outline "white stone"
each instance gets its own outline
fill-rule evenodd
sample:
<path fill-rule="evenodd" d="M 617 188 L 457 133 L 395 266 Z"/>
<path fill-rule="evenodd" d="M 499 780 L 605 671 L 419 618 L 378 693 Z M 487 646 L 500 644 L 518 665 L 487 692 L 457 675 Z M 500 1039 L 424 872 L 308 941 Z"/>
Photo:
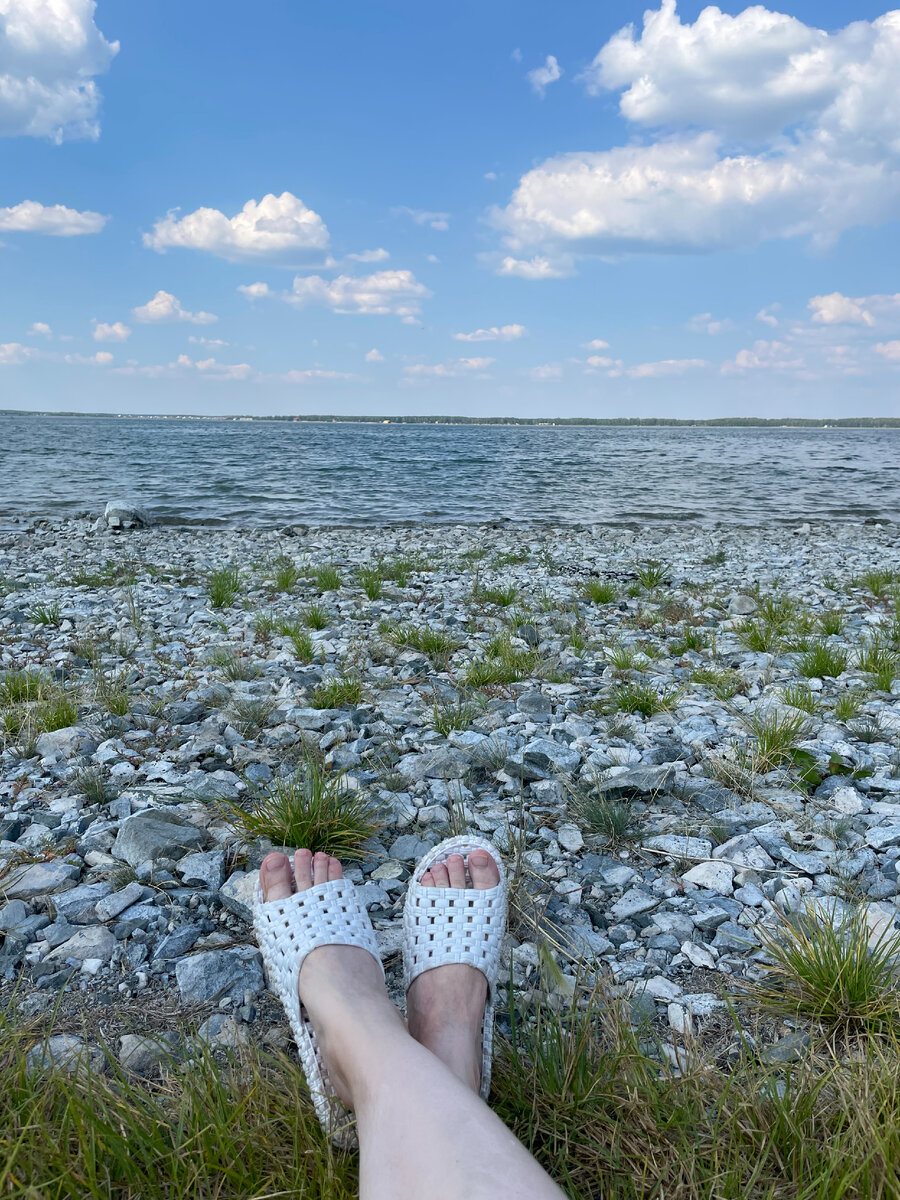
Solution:
<path fill-rule="evenodd" d="M 683 881 L 694 884 L 721 895 L 732 895 L 733 885 L 734 870 L 729 864 L 718 861 L 710 861 L 697 865 L 681 876 Z"/>

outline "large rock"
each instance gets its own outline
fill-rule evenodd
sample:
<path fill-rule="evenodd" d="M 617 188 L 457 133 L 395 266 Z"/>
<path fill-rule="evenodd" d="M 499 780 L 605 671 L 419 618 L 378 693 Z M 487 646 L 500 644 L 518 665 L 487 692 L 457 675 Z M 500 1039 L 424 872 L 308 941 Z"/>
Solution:
<path fill-rule="evenodd" d="M 5 881 L 0 882 L 0 890 L 7 899 L 21 899 L 26 901 L 49 894 L 56 893 L 73 888 L 80 873 L 80 868 L 73 864 L 58 860 L 51 860 L 14 869 Z"/>
<path fill-rule="evenodd" d="M 701 859 L 708 858 L 712 852 L 712 842 L 706 839 L 674 834 L 662 834 L 647 838 L 643 843 L 646 848 L 659 851 L 669 856 L 688 859 Z"/>
<path fill-rule="evenodd" d="M 103 516 L 103 520 L 109 529 L 120 530 L 129 530 L 149 527 L 152 523 L 152 518 L 146 510 L 136 505 L 130 504 L 124 501 L 111 501 L 106 504 Z"/>
<path fill-rule="evenodd" d="M 257 871 L 235 871 L 219 889 L 219 896 L 224 907 L 249 923 L 252 919 L 252 909 L 255 890 L 258 875 Z"/>
<path fill-rule="evenodd" d="M 179 1035 L 171 1030 L 150 1035 L 126 1034 L 121 1036 L 119 1044 L 119 1061 L 124 1068 L 132 1073 L 145 1078 L 156 1078 L 179 1057 L 180 1043 Z"/>
<path fill-rule="evenodd" d="M 113 891 L 112 885 L 107 882 L 82 884 L 55 897 L 51 903 L 55 916 L 74 924 L 89 924 L 97 919 L 97 903 Z"/>
<path fill-rule="evenodd" d="M 397 763 L 397 771 L 406 778 L 417 781 L 429 778 L 447 780 L 462 779 L 471 768 L 471 759 L 461 751 L 452 747 L 443 747 L 423 754 L 411 754 L 403 756 Z"/>
<path fill-rule="evenodd" d="M 125 820 L 120 827 L 111 851 L 114 857 L 123 860 L 133 867 L 164 857 L 179 859 L 189 852 L 201 850 L 206 840 L 204 832 L 194 826 L 184 824 L 175 816 L 159 809 L 141 811 Z"/>
<path fill-rule="evenodd" d="M 636 795 L 643 795 L 664 792 L 671 787 L 675 779 L 675 768 L 669 765 L 637 767 L 616 775 L 605 777 L 599 781 L 599 788 L 607 798 L 616 799 Z"/>
<path fill-rule="evenodd" d="M 96 750 L 98 743 L 88 730 L 79 726 L 71 726 L 43 733 L 36 739 L 36 749 L 41 758 L 58 756 L 67 759 L 75 756 L 92 754 Z"/>
<path fill-rule="evenodd" d="M 176 977 L 182 1001 L 187 1004 L 217 1002 L 228 996 L 234 1003 L 242 1003 L 245 990 L 254 993 L 263 990 L 264 980 L 259 951 L 251 947 L 239 947 L 230 949 L 205 951 L 182 959 L 176 965 Z"/>
<path fill-rule="evenodd" d="M 64 961 L 74 959 L 81 963 L 89 959 L 98 959 L 104 962 L 110 961 L 117 944 L 116 938 L 106 926 L 98 925 L 81 928 L 71 937 L 45 956 L 44 962 Z"/>
<path fill-rule="evenodd" d="M 569 746 L 548 738 L 535 738 L 524 747 L 522 754 L 523 762 L 543 772 L 569 774 L 578 766 L 581 760 L 581 754 Z"/>
<path fill-rule="evenodd" d="M 731 895 L 733 888 L 734 869 L 727 863 L 720 861 L 709 861 L 697 865 L 681 876 L 682 880 L 721 895 Z"/>
<path fill-rule="evenodd" d="M 26 1055 L 26 1069 L 29 1074 L 58 1070 L 70 1074 L 97 1074 L 104 1073 L 108 1064 L 104 1054 L 100 1047 L 86 1043 L 78 1036 L 70 1034 L 55 1035 L 31 1048 Z"/>

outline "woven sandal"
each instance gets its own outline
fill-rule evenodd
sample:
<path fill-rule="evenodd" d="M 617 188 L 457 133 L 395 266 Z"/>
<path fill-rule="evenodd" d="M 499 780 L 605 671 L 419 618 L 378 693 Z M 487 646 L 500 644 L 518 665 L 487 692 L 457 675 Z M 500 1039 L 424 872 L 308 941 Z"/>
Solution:
<path fill-rule="evenodd" d="M 332 945 L 357 946 L 370 951 L 383 973 L 372 924 L 352 882 L 342 878 L 313 886 L 283 899 L 264 901 L 260 884 L 257 879 L 253 912 L 254 927 L 266 970 L 269 987 L 281 1000 L 290 1023 L 302 1066 L 320 1123 L 336 1144 L 348 1148 L 357 1146 L 352 1114 L 336 1095 L 320 1053 L 314 1029 L 300 1001 L 298 990 L 300 970 L 308 954 L 319 946 Z"/>
<path fill-rule="evenodd" d="M 403 918 L 404 939 L 403 946 L 405 990 L 424 972 L 450 963 L 471 965 L 485 974 L 488 986 L 482 1028 L 482 1064 L 480 1094 L 484 1100 L 489 1095 L 492 1057 L 495 992 L 501 949 L 506 926 L 507 890 L 505 870 L 497 849 L 488 841 L 476 837 L 458 836 L 447 839 L 431 850 L 419 863 L 409 883 Z M 425 872 L 454 853 L 466 857 L 475 850 L 485 850 L 494 859 L 500 874 L 499 884 L 487 890 L 428 887 L 420 882 Z"/>

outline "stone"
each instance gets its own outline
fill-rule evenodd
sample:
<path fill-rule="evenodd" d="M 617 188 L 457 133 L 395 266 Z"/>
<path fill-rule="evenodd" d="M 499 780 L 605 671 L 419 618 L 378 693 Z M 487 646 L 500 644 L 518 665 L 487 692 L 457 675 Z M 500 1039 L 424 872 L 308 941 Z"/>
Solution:
<path fill-rule="evenodd" d="M 399 759 L 396 768 L 399 773 L 410 780 L 417 781 L 428 779 L 454 780 L 464 778 L 471 769 L 471 761 L 468 755 L 453 747 L 447 746 L 426 753 L 405 755 Z"/>
<path fill-rule="evenodd" d="M 855 816 L 866 808 L 865 802 L 858 791 L 854 788 L 843 786 L 836 789 L 829 798 L 830 807 L 842 816 Z"/>
<path fill-rule="evenodd" d="M 552 701 L 538 690 L 524 693 L 517 698 L 516 707 L 518 711 L 539 719 L 548 718 L 552 713 Z"/>
<path fill-rule="evenodd" d="M 631 917 L 651 910 L 659 905 L 661 897 L 655 896 L 636 888 L 632 888 L 623 894 L 610 909 L 610 916 L 616 921 L 623 921 Z"/>
<path fill-rule="evenodd" d="M 212 850 L 210 851 L 190 853 L 180 860 L 177 867 L 177 872 L 186 886 L 202 887 L 215 892 L 221 887 L 225 877 L 225 855 L 223 850 Z"/>
<path fill-rule="evenodd" d="M 749 595 L 737 593 L 734 593 L 727 598 L 728 611 L 732 616 L 746 616 L 751 614 L 756 611 L 758 605 L 756 600 Z"/>
<path fill-rule="evenodd" d="M 659 766 L 637 767 L 613 776 L 607 776 L 600 780 L 599 786 L 605 796 L 611 799 L 665 792 L 674 783 L 676 771 L 672 765 Z"/>
<path fill-rule="evenodd" d="M 236 1049 L 247 1044 L 249 1040 L 249 1032 L 229 1014 L 221 1013 L 214 1013 L 201 1024 L 197 1031 L 197 1039 L 210 1046 L 231 1049 Z"/>
<path fill-rule="evenodd" d="M 589 961 L 603 956 L 615 949 L 612 942 L 598 931 L 589 926 L 573 925 L 566 925 L 558 930 L 558 938 L 564 949 L 570 957 Z"/>
<path fill-rule="evenodd" d="M 540 771 L 567 774 L 575 770 L 581 761 L 581 753 L 571 747 L 548 738 L 534 738 L 522 750 L 522 762 Z"/>
<path fill-rule="evenodd" d="M 187 924 L 164 936 L 157 945 L 153 955 L 153 960 L 161 960 L 179 958 L 186 954 L 193 946 L 203 932 L 202 927 L 198 924 Z"/>
<path fill-rule="evenodd" d="M 733 884 L 734 870 L 729 864 L 718 861 L 711 861 L 698 864 L 685 873 L 681 877 L 684 882 L 691 883 L 721 895 L 730 895 L 733 890 Z"/>
<path fill-rule="evenodd" d="M 17 928 L 23 925 L 30 915 L 29 910 L 22 899 L 12 899 L 0 909 L 0 932 L 15 935 Z"/>
<path fill-rule="evenodd" d="M 35 741 L 36 751 L 43 758 L 57 756 L 66 759 L 79 755 L 91 755 L 97 747 L 97 742 L 87 729 L 77 726 L 72 726 L 41 734 Z"/>
<path fill-rule="evenodd" d="M 672 981 L 662 976 L 654 976 L 643 984 L 644 991 L 652 996 L 657 1000 L 669 1002 L 674 1001 L 682 994 L 683 989 Z"/>
<path fill-rule="evenodd" d="M 258 875 L 257 871 L 235 871 L 220 888 L 218 893 L 224 907 L 246 921 L 251 922 L 256 883 Z"/>
<path fill-rule="evenodd" d="M 882 850 L 888 847 L 900 844 L 900 824 L 874 826 L 868 829 L 865 834 L 865 842 L 875 850 Z"/>
<path fill-rule="evenodd" d="M 112 848 L 112 854 L 118 859 L 123 860 L 133 867 L 165 857 L 179 859 L 189 852 L 201 850 L 206 839 L 203 831 L 191 825 L 183 824 L 177 817 L 158 809 L 149 809 L 136 813 L 121 824 Z"/>
<path fill-rule="evenodd" d="M 108 894 L 99 900 L 96 905 L 96 914 L 98 919 L 105 922 L 113 919 L 128 908 L 152 895 L 152 890 L 136 881 L 132 881 L 118 891 Z"/>
<path fill-rule="evenodd" d="M 406 834 L 397 838 L 390 847 L 389 853 L 391 858 L 406 862 L 416 862 L 426 854 L 431 848 L 431 843 L 413 834 Z"/>
<path fill-rule="evenodd" d="M 99 1074 L 105 1072 L 107 1064 L 105 1056 L 99 1046 L 86 1043 L 80 1037 L 70 1034 L 59 1034 L 51 1037 L 31 1048 L 26 1055 L 26 1069 L 29 1074 L 59 1070 L 69 1074 Z"/>
<path fill-rule="evenodd" d="M 117 942 L 113 934 L 106 926 L 96 925 L 80 928 L 69 938 L 46 955 L 44 962 L 59 962 L 64 963 L 68 960 L 73 959 L 81 963 L 89 959 L 99 959 L 104 962 L 110 961 L 116 948 Z"/>
<path fill-rule="evenodd" d="M 716 847 L 712 854 L 715 859 L 721 859 L 735 867 L 757 870 L 775 868 L 775 862 L 752 834 L 741 834 Z"/>
<path fill-rule="evenodd" d="M 26 901 L 73 888 L 80 873 L 80 868 L 70 863 L 59 860 L 51 860 L 13 869 L 9 876 L 0 884 L 0 888 L 7 899 L 21 899 Z"/>
<path fill-rule="evenodd" d="M 146 510 L 136 505 L 121 501 L 110 501 L 105 506 L 103 520 L 108 528 L 114 530 L 131 530 L 149 527 L 152 523 L 152 518 Z"/>
<path fill-rule="evenodd" d="M 584 846 L 584 839 L 578 826 L 570 822 L 564 822 L 557 826 L 556 833 L 557 840 L 562 849 L 571 853 L 578 853 Z"/>
<path fill-rule="evenodd" d="M 681 947 L 681 952 L 694 967 L 711 970 L 715 969 L 716 961 L 710 949 L 702 944 L 686 940 Z"/>
<path fill-rule="evenodd" d="M 799 1031 L 787 1035 L 772 1045 L 761 1049 L 758 1054 L 760 1061 L 767 1064 L 773 1064 L 790 1063 L 799 1061 L 805 1056 L 810 1044 L 810 1035 L 804 1032 Z"/>
<path fill-rule="evenodd" d="M 127 1034 L 120 1036 L 118 1057 L 122 1067 L 134 1074 L 144 1078 L 157 1078 L 179 1058 L 180 1040 L 179 1035 L 171 1030 L 149 1035 Z"/>
<path fill-rule="evenodd" d="M 218 1002 L 227 997 L 236 1003 L 243 1003 L 244 992 L 258 993 L 264 988 L 264 981 L 260 955 L 257 949 L 248 946 L 221 950 L 203 951 L 178 960 L 175 970 L 176 979 L 182 1001 L 187 1004 Z"/>
<path fill-rule="evenodd" d="M 707 839 L 698 838 L 687 836 L 663 834 L 650 837 L 644 840 L 643 845 L 649 849 L 657 850 L 674 857 L 690 859 L 699 858 L 703 859 L 709 858 L 712 852 L 712 842 Z"/>
<path fill-rule="evenodd" d="M 680 1004 L 674 1003 L 668 1003 L 667 1016 L 670 1028 L 676 1033 L 683 1037 L 690 1037 L 693 1033 L 693 1023 L 690 1015 Z"/>
<path fill-rule="evenodd" d="M 90 884 L 81 884 L 70 890 L 57 895 L 50 901 L 55 916 L 73 924 L 88 924 L 97 919 L 96 907 L 98 902 L 109 895 L 114 889 L 108 881 Z"/>

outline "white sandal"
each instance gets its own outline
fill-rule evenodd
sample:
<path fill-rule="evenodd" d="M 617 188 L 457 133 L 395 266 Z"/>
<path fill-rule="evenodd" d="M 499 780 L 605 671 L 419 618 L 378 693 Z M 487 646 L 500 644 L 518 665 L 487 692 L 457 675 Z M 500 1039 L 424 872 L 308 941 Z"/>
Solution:
<path fill-rule="evenodd" d="M 312 950 L 325 945 L 358 946 L 370 952 L 384 975 L 371 920 L 360 902 L 353 882 L 343 878 L 312 886 L 283 899 L 264 901 L 260 883 L 257 879 L 253 916 L 255 932 L 267 973 L 269 987 L 282 1001 L 296 1042 L 301 1063 L 320 1123 L 337 1145 L 352 1149 L 356 1144 L 352 1114 L 336 1095 L 320 1053 L 314 1029 L 300 1001 L 298 990 L 299 973 L 306 957 Z"/>
<path fill-rule="evenodd" d="M 482 1028 L 482 1064 L 480 1094 L 484 1100 L 489 1095 L 492 1057 L 495 992 L 502 944 L 506 926 L 507 890 L 505 870 L 497 849 L 488 841 L 476 837 L 458 836 L 447 839 L 431 850 L 419 863 L 409 883 L 403 918 L 404 940 L 403 948 L 405 987 L 407 993 L 413 981 L 424 972 L 451 963 L 471 965 L 485 974 L 488 986 Z M 466 858 L 474 850 L 484 850 L 495 860 L 500 876 L 499 884 L 487 890 L 430 887 L 421 884 L 422 875 L 454 853 Z"/>

